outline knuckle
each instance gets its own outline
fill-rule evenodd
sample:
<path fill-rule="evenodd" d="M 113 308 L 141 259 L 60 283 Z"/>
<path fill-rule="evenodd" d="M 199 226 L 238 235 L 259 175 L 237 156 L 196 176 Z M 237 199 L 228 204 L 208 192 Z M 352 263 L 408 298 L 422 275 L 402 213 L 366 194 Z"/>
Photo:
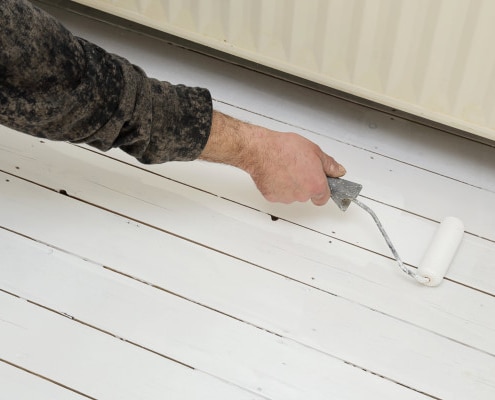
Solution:
<path fill-rule="evenodd" d="M 264 198 L 270 202 L 276 202 L 277 200 L 276 196 L 274 195 L 276 194 L 270 193 L 263 193 Z"/>

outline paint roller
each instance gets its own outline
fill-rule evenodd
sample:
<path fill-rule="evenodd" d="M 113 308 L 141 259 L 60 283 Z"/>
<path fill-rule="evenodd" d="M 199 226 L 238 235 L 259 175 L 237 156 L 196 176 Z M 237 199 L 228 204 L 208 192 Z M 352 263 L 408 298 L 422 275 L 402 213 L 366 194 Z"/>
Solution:
<path fill-rule="evenodd" d="M 340 178 L 333 178 L 329 177 L 328 180 L 331 192 L 331 197 L 341 211 L 346 211 L 350 204 L 354 203 L 359 206 L 371 215 L 383 236 L 402 271 L 424 285 L 429 286 L 436 286 L 440 284 L 445 276 L 459 246 L 463 237 L 464 229 L 463 223 L 458 218 L 452 217 L 445 218 L 440 224 L 432 240 L 419 265 L 417 270 L 408 267 L 403 263 L 384 228 L 382 224 L 373 210 L 356 198 L 358 197 L 363 185 Z"/>

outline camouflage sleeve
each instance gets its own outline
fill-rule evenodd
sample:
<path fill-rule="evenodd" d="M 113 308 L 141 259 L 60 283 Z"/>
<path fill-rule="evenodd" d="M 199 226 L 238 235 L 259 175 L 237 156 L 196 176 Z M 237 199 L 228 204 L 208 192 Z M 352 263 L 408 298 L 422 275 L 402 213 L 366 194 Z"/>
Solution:
<path fill-rule="evenodd" d="M 0 9 L 0 123 L 22 132 L 47 139 L 87 143 L 104 151 L 114 147 L 119 147 L 144 163 L 160 163 L 173 160 L 191 160 L 197 158 L 208 140 L 211 124 L 212 106 L 210 93 L 205 89 L 175 85 L 148 78 L 142 70 L 121 57 L 108 53 L 99 47 L 73 35 L 58 22 L 43 11 L 24 0 L 3 0 Z"/>

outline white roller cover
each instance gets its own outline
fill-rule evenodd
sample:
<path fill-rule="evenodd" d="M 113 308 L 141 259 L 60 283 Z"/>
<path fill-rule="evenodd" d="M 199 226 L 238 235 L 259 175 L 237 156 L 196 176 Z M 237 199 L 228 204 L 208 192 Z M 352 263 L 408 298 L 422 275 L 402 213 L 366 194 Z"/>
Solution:
<path fill-rule="evenodd" d="M 248 0 L 76 0 L 78 2 L 125 18 L 297 76 L 466 131 L 495 140 L 495 1 L 488 0 Z"/>
<path fill-rule="evenodd" d="M 418 268 L 417 275 L 429 280 L 423 284 L 429 286 L 436 286 L 441 283 L 455 255 L 464 235 L 464 226 L 461 220 L 455 217 L 447 217 L 441 223 L 438 229 L 433 237 L 429 247 L 425 253 L 421 262 Z"/>

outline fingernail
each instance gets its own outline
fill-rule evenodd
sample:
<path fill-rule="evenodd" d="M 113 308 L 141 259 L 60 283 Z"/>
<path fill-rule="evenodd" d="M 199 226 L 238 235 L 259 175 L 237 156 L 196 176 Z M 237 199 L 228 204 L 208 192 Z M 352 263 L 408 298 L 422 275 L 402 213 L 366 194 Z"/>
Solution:
<path fill-rule="evenodd" d="M 346 169 L 341 165 L 339 163 L 338 171 L 339 169 L 339 174 L 340 172 L 343 176 L 346 172 Z"/>

